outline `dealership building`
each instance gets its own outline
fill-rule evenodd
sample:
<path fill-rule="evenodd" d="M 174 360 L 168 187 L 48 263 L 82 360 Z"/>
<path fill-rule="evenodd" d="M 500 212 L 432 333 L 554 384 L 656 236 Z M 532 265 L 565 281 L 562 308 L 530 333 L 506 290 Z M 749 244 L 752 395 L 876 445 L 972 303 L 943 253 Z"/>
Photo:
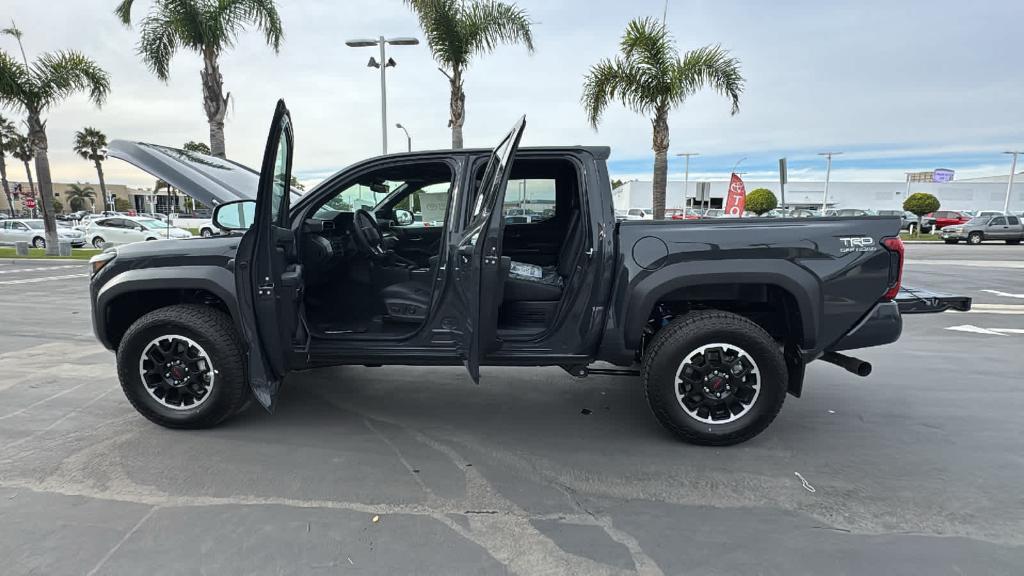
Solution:
<path fill-rule="evenodd" d="M 907 195 L 920 192 L 934 194 L 939 200 L 942 208 L 948 210 L 1003 210 L 1009 175 L 941 181 L 947 178 L 948 170 L 910 174 L 907 181 L 879 182 L 853 182 L 833 181 L 829 183 L 828 207 L 883 210 L 900 210 Z M 700 205 L 702 200 L 705 207 L 722 208 L 729 189 L 729 181 L 699 181 L 691 180 L 685 190 L 683 181 L 668 181 L 666 193 L 666 209 L 683 208 L 693 201 L 693 205 Z M 631 180 L 612 190 L 615 209 L 624 210 L 631 208 L 652 209 L 652 181 Z M 824 181 L 788 182 L 785 186 L 785 205 L 790 208 L 821 209 L 824 192 Z M 1024 211 L 1024 172 L 1016 174 L 1010 201 L 1010 211 Z M 747 193 L 759 187 L 771 190 L 782 203 L 779 181 L 746 180 L 745 187 Z"/>

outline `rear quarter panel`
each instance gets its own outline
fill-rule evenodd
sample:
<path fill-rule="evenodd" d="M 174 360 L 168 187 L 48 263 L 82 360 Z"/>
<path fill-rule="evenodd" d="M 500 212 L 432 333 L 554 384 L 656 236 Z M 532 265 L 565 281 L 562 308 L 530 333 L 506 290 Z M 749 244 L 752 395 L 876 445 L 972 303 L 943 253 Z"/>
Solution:
<path fill-rule="evenodd" d="M 638 348 L 642 331 L 656 302 L 676 289 L 706 284 L 771 284 L 786 290 L 797 302 L 803 335 L 800 345 L 805 354 L 813 355 L 834 343 L 868 313 L 889 287 L 889 252 L 880 244 L 883 238 L 899 235 L 900 217 L 858 217 L 852 218 L 746 219 L 713 219 L 693 221 L 622 222 L 618 226 L 618 268 L 611 304 L 611 316 L 602 349 L 604 357 L 613 355 Z"/>

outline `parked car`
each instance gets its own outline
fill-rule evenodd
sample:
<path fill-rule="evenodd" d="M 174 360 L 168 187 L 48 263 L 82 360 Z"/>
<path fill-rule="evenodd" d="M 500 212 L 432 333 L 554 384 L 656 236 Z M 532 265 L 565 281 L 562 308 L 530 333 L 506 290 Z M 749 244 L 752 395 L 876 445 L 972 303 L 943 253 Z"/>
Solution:
<path fill-rule="evenodd" d="M 625 220 L 649 220 L 653 219 L 653 213 L 650 212 L 644 209 L 636 208 L 631 208 L 626 211 Z"/>
<path fill-rule="evenodd" d="M 973 214 L 973 217 L 1000 216 L 1005 214 L 1003 211 L 995 210 L 982 210 L 977 212 Z"/>
<path fill-rule="evenodd" d="M 135 217 L 119 216 L 91 220 L 84 226 L 85 240 L 97 249 L 108 243 L 116 245 L 170 238 L 177 239 L 191 238 L 192 234 L 186 230 L 169 226 L 164 222 L 154 219 Z"/>
<path fill-rule="evenodd" d="M 46 247 L 44 223 L 42 219 L 9 219 L 4 219 L 0 225 L 0 243 L 10 245 L 20 242 L 28 242 L 32 247 L 41 248 Z M 58 226 L 57 230 L 58 240 L 67 240 L 74 247 L 84 246 L 85 240 L 81 232 L 72 228 Z"/>
<path fill-rule="evenodd" d="M 707 209 L 702 213 L 702 218 L 722 218 L 726 217 L 724 209 Z"/>
<path fill-rule="evenodd" d="M 665 219 L 676 220 L 694 220 L 700 218 L 698 211 L 688 208 L 673 208 L 665 210 Z"/>
<path fill-rule="evenodd" d="M 833 215 L 839 217 L 858 217 L 871 215 L 868 211 L 863 209 L 858 209 L 847 208 L 843 209 L 839 209 L 835 210 Z"/>
<path fill-rule="evenodd" d="M 972 217 L 958 211 L 939 211 L 927 214 L 922 217 L 922 231 L 925 231 L 926 226 L 930 229 L 941 230 L 947 226 L 967 223 Z"/>
<path fill-rule="evenodd" d="M 799 397 L 807 363 L 821 358 L 865 377 L 871 366 L 841 351 L 885 344 L 899 339 L 902 313 L 969 308 L 970 298 L 901 292 L 903 246 L 898 237 L 898 219 L 880 217 L 778 224 L 768 219 L 723 219 L 692 222 L 613 221 L 606 147 L 585 146 L 518 149 L 525 117 L 492 149 L 463 149 L 388 155 L 357 163 L 295 199 L 281 184 L 290 180 L 294 141 L 288 109 L 278 102 L 260 174 L 233 163 L 197 162 L 174 149 L 117 140 L 108 146 L 110 156 L 129 161 L 207 205 L 216 205 L 214 223 L 228 234 L 203 241 L 142 242 L 105 251 L 92 259 L 90 290 L 94 332 L 105 347 L 116 351 L 121 386 L 137 411 L 154 422 L 172 428 L 208 428 L 241 411 L 251 397 L 269 410 L 275 406 L 282 379 L 293 370 L 344 364 L 464 365 L 472 381 L 479 381 L 481 365 L 560 366 L 577 378 L 593 373 L 640 376 L 655 417 L 682 440 L 723 446 L 741 442 L 762 432 L 780 411 L 787 392 Z M 507 226 L 501 207 L 511 172 L 518 178 L 556 179 L 556 213 L 543 224 Z M 406 208 L 423 187 L 439 185 L 460 192 L 445 203 L 444 227 L 402 227 L 412 220 Z M 340 210 L 355 189 L 383 178 L 405 182 L 370 209 Z M 622 368 L 589 368 L 599 360 Z"/>
<path fill-rule="evenodd" d="M 1012 215 L 1000 215 L 994 216 L 982 216 L 976 217 L 964 224 L 946 226 L 941 232 L 942 239 L 948 244 L 955 244 L 961 241 L 965 241 L 969 244 L 978 244 L 988 240 L 1002 240 L 1009 244 L 1020 244 L 1024 236 L 1024 225 L 1019 217 Z"/>

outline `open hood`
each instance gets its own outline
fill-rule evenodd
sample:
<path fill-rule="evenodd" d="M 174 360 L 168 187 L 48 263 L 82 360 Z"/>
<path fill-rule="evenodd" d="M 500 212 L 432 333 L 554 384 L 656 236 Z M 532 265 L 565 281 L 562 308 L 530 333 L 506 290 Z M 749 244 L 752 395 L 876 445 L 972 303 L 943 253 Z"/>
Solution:
<path fill-rule="evenodd" d="M 198 153 L 151 144 L 114 139 L 108 146 L 108 155 L 125 161 L 168 183 L 173 187 L 211 208 L 226 202 L 242 199 L 255 199 L 260 176 L 258 172 L 235 162 Z"/>

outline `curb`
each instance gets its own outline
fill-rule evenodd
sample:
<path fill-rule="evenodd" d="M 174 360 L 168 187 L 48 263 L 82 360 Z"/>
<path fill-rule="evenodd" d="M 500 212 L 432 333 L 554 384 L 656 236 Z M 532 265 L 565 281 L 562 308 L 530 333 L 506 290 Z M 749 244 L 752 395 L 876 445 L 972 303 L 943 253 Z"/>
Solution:
<path fill-rule="evenodd" d="M 60 258 L 41 258 L 19 257 L 4 257 L 0 262 L 9 264 L 22 263 L 48 263 L 52 262 L 63 263 L 80 263 L 84 266 L 87 266 L 89 261 L 86 259 Z"/>

